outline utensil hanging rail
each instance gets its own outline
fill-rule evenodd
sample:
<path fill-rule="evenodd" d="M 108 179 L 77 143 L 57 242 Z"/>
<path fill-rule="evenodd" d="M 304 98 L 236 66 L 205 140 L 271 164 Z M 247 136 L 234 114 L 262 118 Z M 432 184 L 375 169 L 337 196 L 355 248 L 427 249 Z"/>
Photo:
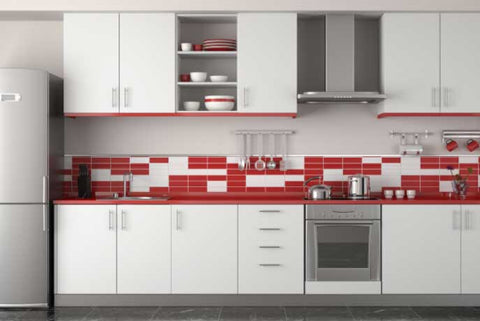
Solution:
<path fill-rule="evenodd" d="M 444 142 L 448 139 L 480 139 L 480 130 L 444 130 L 442 133 L 442 141 Z"/>
<path fill-rule="evenodd" d="M 290 135 L 295 133 L 295 131 L 291 130 L 237 130 L 233 132 L 236 134 L 234 135 L 248 135 L 246 134 L 253 135 L 260 135 L 258 134 L 265 135 Z"/>

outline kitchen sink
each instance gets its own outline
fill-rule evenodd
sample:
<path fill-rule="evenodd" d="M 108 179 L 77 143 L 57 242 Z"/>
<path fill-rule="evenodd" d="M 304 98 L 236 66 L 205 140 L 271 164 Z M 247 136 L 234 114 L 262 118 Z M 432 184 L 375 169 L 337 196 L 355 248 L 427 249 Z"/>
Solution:
<path fill-rule="evenodd" d="M 135 197 L 137 196 L 126 196 L 128 197 L 109 198 L 106 200 L 130 200 L 135 201 L 133 200 L 146 201 L 166 201 L 170 199 L 170 197 L 168 196 L 153 197 L 145 196 L 141 196 Z"/>

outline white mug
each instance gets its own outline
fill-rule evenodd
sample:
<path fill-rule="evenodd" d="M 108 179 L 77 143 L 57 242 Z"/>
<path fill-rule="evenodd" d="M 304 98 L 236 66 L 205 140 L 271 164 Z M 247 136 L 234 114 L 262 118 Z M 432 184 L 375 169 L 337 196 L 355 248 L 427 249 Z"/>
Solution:
<path fill-rule="evenodd" d="M 392 199 L 393 195 L 393 190 L 384 190 L 384 195 L 385 199 Z"/>
<path fill-rule="evenodd" d="M 406 192 L 408 200 L 409 199 L 414 199 L 416 195 L 416 190 L 407 190 Z"/>
<path fill-rule="evenodd" d="M 405 191 L 403 190 L 396 190 L 395 193 L 396 198 L 399 199 L 403 199 L 405 195 Z"/>
<path fill-rule="evenodd" d="M 184 51 L 192 51 L 193 46 L 192 43 L 181 43 L 181 50 Z"/>

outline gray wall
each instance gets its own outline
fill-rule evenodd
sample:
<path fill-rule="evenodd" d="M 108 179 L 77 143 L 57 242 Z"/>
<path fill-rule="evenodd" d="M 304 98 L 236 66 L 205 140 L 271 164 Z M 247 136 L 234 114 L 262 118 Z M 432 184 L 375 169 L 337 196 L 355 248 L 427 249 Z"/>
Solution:
<path fill-rule="evenodd" d="M 440 133 L 442 129 L 480 129 L 480 118 L 400 118 L 376 119 L 376 105 L 319 105 L 300 107 L 298 119 L 272 118 L 105 118 L 66 119 L 65 151 L 69 154 L 235 154 L 239 152 L 238 140 L 231 132 L 236 129 L 292 129 L 297 132 L 290 140 L 290 154 L 389 154 L 396 153 L 397 140 L 392 140 L 388 134 L 388 130 L 421 130 L 428 129 L 434 131 L 435 135 L 426 141 L 426 154 L 446 154 L 440 142 Z M 0 67 L 28 67 L 45 69 L 57 75 L 62 75 L 62 23 L 58 21 L 0 21 Z M 458 152 L 465 154 L 465 148 Z"/>

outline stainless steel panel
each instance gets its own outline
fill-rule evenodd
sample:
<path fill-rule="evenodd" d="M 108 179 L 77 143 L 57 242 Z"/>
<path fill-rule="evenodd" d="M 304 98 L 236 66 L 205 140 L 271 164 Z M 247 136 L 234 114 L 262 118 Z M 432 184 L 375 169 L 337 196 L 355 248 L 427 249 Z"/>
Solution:
<path fill-rule="evenodd" d="M 306 220 L 315 219 L 333 219 L 337 220 L 350 219 L 381 219 L 381 206 L 379 205 L 370 204 L 360 205 L 347 204 L 345 205 L 306 205 Z"/>
<path fill-rule="evenodd" d="M 17 94 L 17 99 L 0 99 L 0 203 L 43 203 L 44 177 L 48 175 L 48 73 L 42 71 L 18 69 L 0 69 L 0 93 Z"/>
<path fill-rule="evenodd" d="M 48 294 L 48 229 L 43 230 L 44 220 L 43 214 L 45 204 L 28 204 L 8 205 L 2 204 L 0 208 L 0 259 L 0 305 L 30 305 L 35 306 L 47 304 Z M 47 209 L 46 214 L 50 213 Z"/>

